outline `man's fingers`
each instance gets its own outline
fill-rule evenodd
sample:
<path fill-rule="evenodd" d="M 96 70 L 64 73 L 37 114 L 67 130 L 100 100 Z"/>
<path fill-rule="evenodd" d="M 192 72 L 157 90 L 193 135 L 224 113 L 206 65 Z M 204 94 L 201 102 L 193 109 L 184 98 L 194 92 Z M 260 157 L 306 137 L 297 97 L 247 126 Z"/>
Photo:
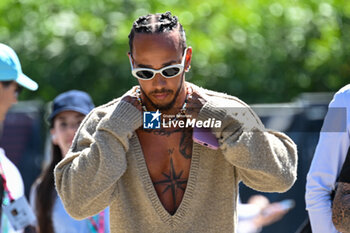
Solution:
<path fill-rule="evenodd" d="M 123 97 L 122 100 L 123 101 L 127 102 L 131 104 L 135 107 L 141 111 L 142 109 L 141 105 L 136 96 L 127 95 Z"/>

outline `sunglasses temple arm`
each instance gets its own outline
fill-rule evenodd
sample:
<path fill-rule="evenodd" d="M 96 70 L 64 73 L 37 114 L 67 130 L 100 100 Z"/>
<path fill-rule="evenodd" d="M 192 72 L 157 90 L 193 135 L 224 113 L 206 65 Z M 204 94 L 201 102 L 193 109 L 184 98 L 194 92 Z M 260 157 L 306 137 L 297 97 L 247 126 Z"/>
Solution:
<path fill-rule="evenodd" d="M 184 52 L 184 53 L 181 64 L 182 64 L 182 65 L 185 69 L 184 65 L 185 66 L 186 57 L 188 48 L 186 48 Z"/>
<path fill-rule="evenodd" d="M 131 58 L 131 55 L 128 56 L 129 58 L 131 69 L 132 71 L 134 69 Z"/>

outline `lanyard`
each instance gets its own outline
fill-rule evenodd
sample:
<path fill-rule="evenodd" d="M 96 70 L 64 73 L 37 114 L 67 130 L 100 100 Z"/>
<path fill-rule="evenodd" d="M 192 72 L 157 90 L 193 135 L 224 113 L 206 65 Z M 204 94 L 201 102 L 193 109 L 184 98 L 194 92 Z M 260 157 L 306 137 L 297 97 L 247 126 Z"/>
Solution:
<path fill-rule="evenodd" d="M 97 233 L 104 233 L 104 211 L 103 211 L 98 214 L 98 215 L 87 218 L 89 219 L 92 226 L 91 227 L 92 232 Z M 97 217 L 97 221 L 95 220 Z M 97 226 L 97 222 L 98 220 L 98 224 Z"/>
<path fill-rule="evenodd" d="M 8 188 L 5 175 L 1 162 L 0 163 L 0 173 L 3 180 L 3 185 L 5 192 L 7 192 L 10 202 L 13 202 L 15 200 L 12 196 Z"/>

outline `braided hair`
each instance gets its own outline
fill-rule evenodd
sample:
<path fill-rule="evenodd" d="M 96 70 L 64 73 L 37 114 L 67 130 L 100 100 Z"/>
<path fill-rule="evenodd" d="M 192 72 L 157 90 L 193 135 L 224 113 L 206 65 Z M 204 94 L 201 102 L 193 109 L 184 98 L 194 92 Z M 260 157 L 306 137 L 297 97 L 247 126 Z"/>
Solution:
<path fill-rule="evenodd" d="M 172 13 L 168 11 L 168 12 L 160 14 L 161 13 L 153 14 L 147 14 L 149 15 L 139 17 L 133 24 L 133 26 L 129 35 L 129 43 L 130 51 L 132 54 L 133 44 L 133 40 L 136 33 L 147 33 L 145 34 L 160 33 L 170 32 L 178 29 L 180 36 L 180 42 L 183 50 L 187 47 L 186 42 L 186 37 L 185 32 L 182 26 L 179 22 L 177 17 L 170 14 Z"/>

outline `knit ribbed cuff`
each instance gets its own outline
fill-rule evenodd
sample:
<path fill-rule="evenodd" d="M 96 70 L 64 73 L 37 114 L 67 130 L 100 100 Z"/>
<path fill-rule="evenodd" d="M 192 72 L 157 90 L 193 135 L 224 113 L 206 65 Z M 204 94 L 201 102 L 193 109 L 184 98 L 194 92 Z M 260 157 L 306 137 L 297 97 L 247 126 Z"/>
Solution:
<path fill-rule="evenodd" d="M 131 104 L 127 102 L 123 101 L 121 101 L 118 105 L 115 111 L 115 116 L 112 118 L 120 118 L 126 125 L 130 127 L 133 131 L 137 129 L 141 126 L 142 126 L 142 112 L 135 107 Z"/>
<path fill-rule="evenodd" d="M 203 120 L 203 121 L 211 118 L 215 118 L 214 119 L 223 121 L 226 115 L 226 111 L 224 109 L 216 107 L 209 102 L 206 102 L 200 111 L 198 117 L 199 120 Z"/>
<path fill-rule="evenodd" d="M 218 107 L 215 106 L 209 102 L 206 102 L 200 111 L 198 115 L 198 120 L 205 121 L 209 119 L 212 122 L 221 122 L 219 127 L 215 124 L 214 123 L 215 127 L 211 127 L 212 134 L 213 132 L 217 138 L 222 138 L 222 132 L 225 127 L 226 127 L 224 118 L 225 120 L 227 117 L 227 113 L 225 109 Z"/>
<path fill-rule="evenodd" d="M 123 101 L 120 101 L 117 106 L 113 111 L 112 115 L 108 115 L 103 119 L 102 119 L 98 127 L 100 129 L 109 130 L 107 131 L 112 131 L 118 134 L 125 132 L 132 132 L 142 126 L 142 114 L 140 110 L 139 110 L 131 104 L 127 102 Z"/>

